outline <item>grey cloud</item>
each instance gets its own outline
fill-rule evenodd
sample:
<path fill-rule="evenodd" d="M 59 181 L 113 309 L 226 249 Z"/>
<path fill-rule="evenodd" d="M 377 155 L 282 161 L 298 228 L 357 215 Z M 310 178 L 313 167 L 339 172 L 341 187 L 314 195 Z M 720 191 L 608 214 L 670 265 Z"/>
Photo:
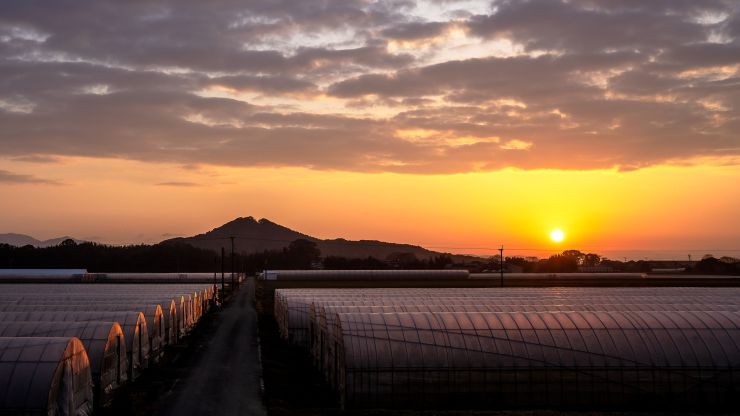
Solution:
<path fill-rule="evenodd" d="M 28 115 L 0 114 L 0 122 L 5 127 L 0 139 L 5 154 L 21 155 L 42 149 L 51 154 L 117 157 L 150 161 L 273 166 L 305 166 L 320 169 L 348 169 L 371 170 L 377 168 L 363 163 L 367 156 L 382 157 L 386 154 L 414 153 L 411 145 L 391 141 L 392 131 L 382 123 L 345 117 L 295 113 L 285 115 L 253 111 L 252 107 L 238 101 L 191 96 L 186 94 L 139 93 L 116 93 L 99 96 L 82 95 L 66 99 L 66 107 L 52 112 L 35 112 Z M 206 125 L 184 119 L 184 114 L 198 114 L 214 123 Z M 246 126 L 234 127 L 235 122 Z"/>
<path fill-rule="evenodd" d="M 527 57 L 475 59 L 464 61 L 452 61 L 417 69 L 400 71 L 390 75 L 371 74 L 339 82 L 331 86 L 329 92 L 340 97 L 352 97 L 370 94 L 399 97 L 433 95 L 451 91 L 456 95 L 469 92 L 488 95 L 489 99 L 497 97 L 512 97 L 543 98 L 547 96 L 556 99 L 562 99 L 564 95 L 573 95 L 583 93 L 593 93 L 593 88 L 569 81 L 568 78 L 573 71 L 588 72 L 623 67 L 637 63 L 644 59 L 637 54 L 628 53 L 569 55 L 561 58 L 548 56 L 533 58 Z"/>
<path fill-rule="evenodd" d="M 28 184 L 51 185 L 61 185 L 61 183 L 53 180 L 41 178 L 34 175 L 13 173 L 9 171 L 0 169 L 0 184 Z"/>
<path fill-rule="evenodd" d="M 35 155 L 31 154 L 31 155 L 20 156 L 12 158 L 12 161 L 29 163 L 40 164 L 50 164 L 59 163 L 60 161 L 59 159 L 53 156 L 45 155 Z"/>
<path fill-rule="evenodd" d="M 450 23 L 446 22 L 411 22 L 390 27 L 382 31 L 383 36 L 390 39 L 401 40 L 415 40 L 431 38 L 435 37 L 441 34 L 449 27 Z"/>
<path fill-rule="evenodd" d="M 651 96 L 657 93 L 667 94 L 686 83 L 680 80 L 672 77 L 668 77 L 646 71 L 636 70 L 628 71 L 617 76 L 613 77 L 609 80 L 609 87 L 614 91 L 637 95 Z"/>
<path fill-rule="evenodd" d="M 635 2 L 581 1 L 570 2 L 549 0 L 536 0 L 520 1 L 501 1 L 494 14 L 483 16 L 476 16 L 470 20 L 469 27 L 472 33 L 484 37 L 510 37 L 532 49 L 583 50 L 624 49 L 654 49 L 705 40 L 710 32 L 710 27 L 691 20 L 692 15 L 701 10 L 731 10 L 727 2 L 715 1 Z"/>
<path fill-rule="evenodd" d="M 156 186 L 175 187 L 198 187 L 202 185 L 194 182 L 182 181 L 168 181 L 166 182 L 161 182 L 156 184 Z"/>
<path fill-rule="evenodd" d="M 291 63 L 299 67 L 306 68 L 310 68 L 318 64 L 337 63 L 357 65 L 361 65 L 370 68 L 392 68 L 397 69 L 413 62 L 413 58 L 409 55 L 393 55 L 388 53 L 385 47 L 371 45 L 357 48 L 345 49 L 305 48 L 299 50 L 294 57 L 290 58 Z"/>
<path fill-rule="evenodd" d="M 224 86 L 239 90 L 255 90 L 268 93 L 278 93 L 299 92 L 308 91 L 316 89 L 316 85 L 310 82 L 289 77 L 277 76 L 261 76 L 239 75 L 226 76 L 210 79 L 207 83 L 211 85 Z"/>
<path fill-rule="evenodd" d="M 737 65 L 740 54 L 740 42 L 727 44 L 705 43 L 696 43 L 688 45 L 682 45 L 669 49 L 661 58 L 669 64 L 677 65 L 682 68 L 698 68 L 728 65 Z"/>
<path fill-rule="evenodd" d="M 197 1 L 166 1 L 129 3 L 124 6 L 114 1 L 44 2 L 11 0 L 3 4 L 3 20 L 6 25 L 27 25 L 50 35 L 46 41 L 35 48 L 35 52 L 59 53 L 111 63 L 152 67 L 175 67 L 220 72 L 289 72 L 296 69 L 291 66 L 302 59 L 291 60 L 289 51 L 264 49 L 275 41 L 312 32 L 341 29 L 354 30 L 378 25 L 383 26 L 400 18 L 391 11 L 370 7 L 363 1 L 339 1 L 307 0 L 299 2 L 285 1 L 272 2 L 221 0 L 206 3 Z"/>
<path fill-rule="evenodd" d="M 731 156 L 740 154 L 740 74 L 730 70 L 740 64 L 738 6 L 732 1 L 661 0 L 616 2 L 596 0 L 494 2 L 490 15 L 465 18 L 454 1 L 438 1 L 437 5 L 450 5 L 454 21 L 430 21 L 409 14 L 414 7 L 409 1 L 316 0 L 294 1 L 187 0 L 142 2 L 7 0 L 0 7 L 0 156 L 33 162 L 56 156 L 93 156 L 175 163 L 179 165 L 288 166 L 369 172 L 450 173 L 508 167 L 582 169 L 617 167 L 629 169 L 699 156 Z M 455 60 L 450 58 L 431 66 L 415 55 L 390 53 L 385 44 L 390 40 L 414 40 L 435 37 L 452 25 L 467 28 L 469 34 L 483 39 L 506 38 L 528 50 L 549 50 L 549 54 Z M 257 93 L 278 103 L 282 95 L 312 99 L 326 94 L 356 109 L 392 108 L 391 116 L 374 118 L 322 113 L 292 109 L 289 104 L 261 105 L 230 99 L 198 96 L 199 91 L 216 86 Z M 47 183 L 43 179 L 2 171 L 0 176 L 20 181 Z M 398 131 L 424 129 L 429 138 L 411 141 Z M 44 36 L 9 36 L 18 27 Z M 159 186 L 189 186 L 197 183 L 168 181 Z M 505 145 L 513 141 L 530 144 L 528 150 Z M 713 35 L 725 43 L 708 42 Z"/>

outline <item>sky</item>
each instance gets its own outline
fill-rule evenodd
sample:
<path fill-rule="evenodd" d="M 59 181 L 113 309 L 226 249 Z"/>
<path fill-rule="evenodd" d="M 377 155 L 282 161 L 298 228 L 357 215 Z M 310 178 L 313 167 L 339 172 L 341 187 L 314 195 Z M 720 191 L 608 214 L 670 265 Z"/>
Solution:
<path fill-rule="evenodd" d="M 740 2 L 733 0 L 529 0 L 389 0 L 161 0 L 126 2 L 107 0 L 5 0 L 0 3 L 0 232 L 18 232 L 44 239 L 64 235 L 117 244 L 148 242 L 203 232 L 240 216 L 262 217 L 320 238 L 374 239 L 418 244 L 443 251 L 492 255 L 502 243 L 517 255 L 540 255 L 572 248 L 602 253 L 613 258 L 685 258 L 689 254 L 740 255 Z M 567 237 L 559 244 L 548 239 L 552 229 L 562 229 Z"/>

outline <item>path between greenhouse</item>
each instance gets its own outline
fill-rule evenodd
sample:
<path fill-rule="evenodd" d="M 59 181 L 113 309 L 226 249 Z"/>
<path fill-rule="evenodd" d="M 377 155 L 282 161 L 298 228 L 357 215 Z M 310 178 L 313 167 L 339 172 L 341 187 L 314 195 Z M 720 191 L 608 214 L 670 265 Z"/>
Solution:
<path fill-rule="evenodd" d="M 200 355 L 188 378 L 182 381 L 183 385 L 178 387 L 179 393 L 172 406 L 166 414 L 179 416 L 186 415 L 267 415 L 261 400 L 260 391 L 261 385 L 257 329 L 257 314 L 253 305 L 254 291 L 253 279 L 249 279 L 228 306 L 218 313 L 219 327 Z"/>

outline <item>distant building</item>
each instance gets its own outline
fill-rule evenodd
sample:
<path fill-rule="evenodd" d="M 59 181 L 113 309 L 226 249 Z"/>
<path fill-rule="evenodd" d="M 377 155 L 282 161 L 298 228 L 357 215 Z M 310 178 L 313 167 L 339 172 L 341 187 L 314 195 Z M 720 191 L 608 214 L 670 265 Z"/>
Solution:
<path fill-rule="evenodd" d="M 10 276 L 33 277 L 71 277 L 80 276 L 87 273 L 87 269 L 0 269 L 0 276 Z"/>
<path fill-rule="evenodd" d="M 10 282 L 17 281 L 40 281 L 55 280 L 66 281 L 74 279 L 83 279 L 87 274 L 87 269 L 0 269 L 0 281 Z"/>

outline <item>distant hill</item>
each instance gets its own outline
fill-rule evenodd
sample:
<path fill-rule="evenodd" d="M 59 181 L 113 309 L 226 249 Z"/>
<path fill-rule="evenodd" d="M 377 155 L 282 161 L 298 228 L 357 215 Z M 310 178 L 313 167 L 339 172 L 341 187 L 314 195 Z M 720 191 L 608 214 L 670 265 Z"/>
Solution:
<path fill-rule="evenodd" d="M 7 233 L 5 234 L 0 234 L 0 244 L 7 244 L 20 247 L 28 245 L 39 247 L 48 247 L 57 245 L 63 241 L 69 239 L 71 239 L 78 243 L 84 242 L 83 240 L 79 240 L 66 236 L 45 240 L 39 240 L 33 237 L 23 234 Z"/>
<path fill-rule="evenodd" d="M 208 232 L 190 237 L 183 237 L 166 240 L 161 243 L 173 243 L 177 242 L 186 243 L 197 247 L 219 251 L 221 247 L 230 250 L 229 236 L 235 236 L 235 251 L 242 253 L 250 253 L 268 250 L 278 250 L 288 246 L 291 242 L 297 239 L 305 239 L 316 243 L 323 256 L 339 256 L 349 258 L 364 258 L 370 256 L 380 259 L 386 259 L 390 254 L 399 253 L 413 253 L 418 259 L 426 259 L 441 254 L 415 245 L 393 243 L 370 240 L 364 240 L 354 241 L 342 239 L 331 239 L 323 240 L 298 232 L 265 219 L 255 220 L 252 216 L 244 218 L 238 218 Z"/>

